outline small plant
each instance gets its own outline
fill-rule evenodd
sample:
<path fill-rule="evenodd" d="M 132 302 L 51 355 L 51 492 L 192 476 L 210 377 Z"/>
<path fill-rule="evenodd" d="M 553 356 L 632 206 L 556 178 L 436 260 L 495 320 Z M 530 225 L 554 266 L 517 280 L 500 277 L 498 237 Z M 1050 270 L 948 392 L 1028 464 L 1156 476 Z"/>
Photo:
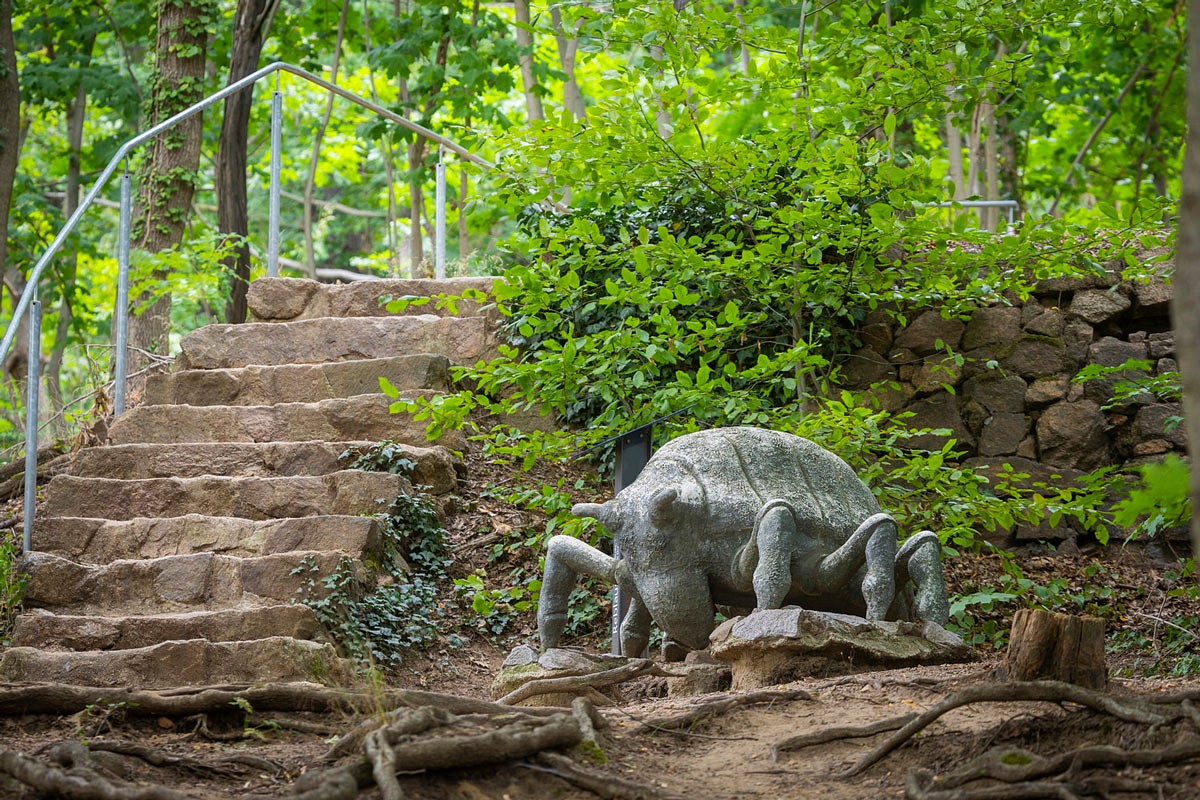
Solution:
<path fill-rule="evenodd" d="M 384 441 L 372 445 L 364 451 L 358 452 L 347 450 L 340 454 L 339 459 L 345 463 L 349 469 L 389 473 L 410 477 L 416 465 L 401 446 L 391 441 Z M 391 386 L 387 379 L 380 377 L 381 386 Z"/>
<path fill-rule="evenodd" d="M 314 560 L 310 556 L 293 572 L 309 575 L 298 592 L 298 600 L 311 608 L 345 652 L 361 665 L 389 669 L 401 664 L 405 652 L 427 646 L 438 640 L 448 611 L 455 610 L 454 603 L 446 599 L 450 578 L 445 533 L 428 497 L 402 496 L 396 499 L 382 518 L 386 523 L 381 545 L 378 580 L 365 580 L 349 557 L 343 557 L 337 568 L 322 577 Z M 458 644 L 458 637 L 451 633 L 450 644 Z"/>
<path fill-rule="evenodd" d="M 0 643 L 8 643 L 16 616 L 20 609 L 27 578 L 19 569 L 20 549 L 15 540 L 8 535 L 0 539 Z"/>

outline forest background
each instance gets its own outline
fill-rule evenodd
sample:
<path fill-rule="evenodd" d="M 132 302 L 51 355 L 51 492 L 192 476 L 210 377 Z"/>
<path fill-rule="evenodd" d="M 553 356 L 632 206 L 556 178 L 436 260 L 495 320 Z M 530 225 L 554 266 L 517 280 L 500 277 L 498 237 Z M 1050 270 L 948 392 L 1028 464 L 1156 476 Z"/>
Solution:
<path fill-rule="evenodd" d="M 573 431 L 519 432 L 484 426 L 489 452 L 524 464 L 574 453 L 625 429 L 677 412 L 661 435 L 720 424 L 758 424 L 798 431 L 848 458 L 909 530 L 936 529 L 950 548 L 986 547 L 980 529 L 1071 515 L 1103 542 L 1113 526 L 1147 536 L 1187 521 L 1180 462 L 1156 474 L 1121 512 L 1108 501 L 1127 478 L 1107 471 L 1081 487 L 1034 487 L 999 498 L 981 478 L 954 468 L 954 442 L 934 453 L 905 446 L 914 433 L 868 400 L 834 388 L 864 316 L 880 308 L 902 319 L 914 308 L 938 307 L 946 314 L 1025 296 L 1039 279 L 1119 268 L 1127 280 L 1142 280 L 1163 266 L 1134 254 L 1173 247 L 1185 135 L 1186 7 L 1182 1 L 886 2 L 461 3 L 408 0 L 326 2 L 171 0 L 157 2 L 0 2 L 0 254 L 6 316 L 22 292 L 30 268 L 120 144 L 170 113 L 275 59 L 293 62 L 436 131 L 497 164 L 490 170 L 450 160 L 452 272 L 505 275 L 496 290 L 512 342 L 497 361 L 464 371 L 473 389 L 423 403 L 397 402 L 440 427 L 470 425 L 488 413 L 552 412 Z M 180 335 L 209 321 L 244 319 L 244 280 L 264 273 L 270 85 L 131 160 L 138 187 L 134 337 L 148 364 L 164 360 Z M 284 75 L 284 264 L 288 273 L 326 278 L 421 274 L 429 271 L 436 148 Z M 50 318 L 43 330 L 44 390 L 52 411 L 45 438 L 67 437 L 105 413 L 117 246 L 114 184 L 37 287 Z M 18 344 L 5 360 L 4 445 L 18 441 L 24 348 Z M 477 609 L 508 611 L 536 599 L 536 574 L 524 574 L 502 590 L 476 585 Z M 567 522 L 560 485 L 513 493 L 523 503 L 558 513 L 523 548 L 536 542 Z M 1016 200 L 1015 225 L 998 209 L 944 208 L 950 201 Z M 976 604 L 1040 590 L 1015 575 Z M 1178 381 L 1151 389 L 1178 395 Z"/>

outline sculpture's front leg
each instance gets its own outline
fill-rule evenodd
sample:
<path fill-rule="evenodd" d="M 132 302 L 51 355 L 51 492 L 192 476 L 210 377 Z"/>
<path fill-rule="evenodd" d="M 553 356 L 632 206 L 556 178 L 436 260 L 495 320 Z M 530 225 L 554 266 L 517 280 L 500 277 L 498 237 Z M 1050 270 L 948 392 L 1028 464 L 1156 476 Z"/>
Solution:
<path fill-rule="evenodd" d="M 539 639 L 543 649 L 557 647 L 567 622 L 568 598 L 575 585 L 577 576 L 581 574 L 590 575 L 614 583 L 619 561 L 579 540 L 569 536 L 555 535 L 548 542 L 544 573 L 537 616 Z"/>
<path fill-rule="evenodd" d="M 911 579 L 915 585 L 913 605 L 913 616 L 921 620 L 936 623 L 943 626 L 947 623 L 949 615 L 949 603 L 941 566 L 941 546 L 937 535 L 929 531 L 922 531 L 909 538 L 900 549 L 896 557 L 897 584 L 902 585 Z"/>

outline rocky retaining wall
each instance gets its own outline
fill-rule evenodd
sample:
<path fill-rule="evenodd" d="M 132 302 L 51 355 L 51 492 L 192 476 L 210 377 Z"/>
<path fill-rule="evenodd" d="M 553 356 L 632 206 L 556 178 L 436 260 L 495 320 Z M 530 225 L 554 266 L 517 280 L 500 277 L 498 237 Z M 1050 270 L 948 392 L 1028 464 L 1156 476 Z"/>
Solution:
<path fill-rule="evenodd" d="M 868 316 L 860 332 L 861 345 L 843 365 L 843 383 L 850 388 L 869 390 L 888 411 L 911 411 L 910 428 L 949 428 L 965 454 L 965 466 L 983 470 L 1007 463 L 1038 481 L 1060 484 L 1102 466 L 1134 464 L 1186 449 L 1183 426 L 1171 426 L 1170 419 L 1182 413 L 1179 405 L 1142 395 L 1114 408 L 1107 408 L 1119 376 L 1079 383 L 1072 380 L 1085 365 L 1119 366 L 1131 359 L 1152 361 L 1148 374 L 1156 375 L 1176 371 L 1174 336 L 1169 328 L 1170 282 L 1161 278 L 1138 284 L 1097 276 L 1044 281 L 1027 301 L 978 309 L 966 320 L 944 318 L 936 309 L 910 313 L 907 326 L 900 326 L 883 310 Z M 1026 531 L 1024 538 L 1066 538 L 1072 531 Z M 941 446 L 942 438 L 921 437 L 921 446 Z"/>

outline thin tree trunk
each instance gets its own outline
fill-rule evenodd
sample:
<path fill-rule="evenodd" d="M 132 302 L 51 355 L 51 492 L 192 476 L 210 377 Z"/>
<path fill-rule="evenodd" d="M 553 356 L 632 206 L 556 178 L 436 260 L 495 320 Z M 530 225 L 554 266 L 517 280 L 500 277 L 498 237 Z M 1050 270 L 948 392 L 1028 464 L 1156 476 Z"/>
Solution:
<path fill-rule="evenodd" d="M 1187 110 L 1188 132 L 1182 172 L 1182 186 L 1172 309 L 1172 319 L 1183 386 L 1184 417 L 1188 428 L 1189 442 L 1200 442 L 1200 316 L 1194 312 L 1200 305 L 1200 24 L 1188 28 L 1190 75 L 1187 88 Z M 1190 470 L 1190 495 L 1193 509 L 1200 510 L 1200 469 L 1194 468 Z M 1193 554 L 1200 557 L 1200 513 L 1193 513 L 1191 520 Z M 1190 20 L 1200 20 L 1200 0 L 1189 0 Z"/>
<path fill-rule="evenodd" d="M 303 228 L 305 244 L 305 264 L 309 277 L 316 278 L 313 231 L 313 196 L 316 172 L 318 167 L 323 139 L 331 118 L 335 96 L 331 93 L 328 98 L 325 111 L 317 132 L 313 147 L 304 193 Z M 337 83 L 340 60 L 340 53 L 344 39 L 345 29 L 349 5 L 349 0 L 343 0 L 340 11 L 331 67 L 330 83 Z"/>
<path fill-rule="evenodd" d="M 534 70 L 535 57 L 534 52 L 535 45 L 531 22 L 529 0 L 514 0 L 515 28 L 516 41 L 520 50 L 519 62 L 527 114 L 529 121 L 541 121 L 545 119 L 543 106 L 538 90 L 540 88 Z"/>
<path fill-rule="evenodd" d="M 216 164 L 216 181 L 219 231 L 224 236 L 238 239 L 223 264 L 233 273 L 229 303 L 225 310 L 225 320 L 230 323 L 244 323 L 247 313 L 246 298 L 251 269 L 247 196 L 247 165 L 248 131 L 253 99 L 253 88 L 248 88 L 226 99 Z M 234 19 L 228 83 L 234 83 L 257 69 L 270 21 L 279 5 L 279 0 L 239 0 Z"/>
<path fill-rule="evenodd" d="M 424 211 L 424 199 L 423 186 L 420 180 L 426 141 L 418 136 L 408 145 L 408 161 L 410 200 L 410 257 L 412 277 L 432 277 L 432 273 L 425 262 L 423 247 L 423 236 L 422 219 Z"/>
<path fill-rule="evenodd" d="M 550 8 L 552 24 L 559 54 L 560 68 L 565 76 L 563 88 L 563 102 L 577 121 L 583 122 L 587 120 L 586 104 L 576 78 L 575 64 L 579 41 L 577 37 L 568 37 L 565 32 L 560 9 L 556 4 Z"/>
<path fill-rule="evenodd" d="M 196 114 L 152 141 L 144 172 L 140 178 L 134 228 L 135 247 L 155 254 L 176 247 L 182 240 L 191 207 L 202 139 L 202 115 Z M 156 124 L 202 98 L 208 34 L 218 14 L 216 0 L 160 0 L 157 11 L 156 58 L 151 118 Z M 153 276 L 163 287 L 157 291 L 145 291 L 132 301 L 133 312 L 129 324 L 130 346 L 165 356 L 169 348 L 169 319 L 171 300 L 166 269 L 156 269 Z M 132 372 L 140 369 L 146 362 L 136 356 L 130 360 Z"/>
<path fill-rule="evenodd" d="M 20 90 L 12 25 L 13 5 L 12 0 L 0 0 L 0 269 L 5 289 L 9 292 L 12 306 L 16 306 L 25 287 L 23 274 L 19 267 L 8 264 L 7 253 L 8 219 L 21 139 Z M 6 374 L 16 380 L 21 381 L 27 373 L 25 324 L 23 320 L 9 354 L 0 354 Z"/>
<path fill-rule="evenodd" d="M 51 406 L 56 436 L 65 436 L 67 432 L 61 413 L 64 406 L 61 383 L 61 368 L 68 342 L 73 314 L 72 303 L 77 271 L 77 256 L 73 249 L 62 256 L 61 283 L 63 288 L 54 344 L 47 365 L 45 376 L 47 393 Z M 69 219 L 79 206 L 81 187 L 81 157 L 84 124 L 87 105 L 87 92 L 81 80 L 66 115 L 68 147 L 69 151 L 67 179 L 63 205 L 63 217 Z M 91 60 L 96 36 L 90 35 L 83 43 L 82 60 L 85 65 Z"/>
<path fill-rule="evenodd" d="M 954 115 L 947 113 L 944 118 L 945 135 L 948 161 L 948 175 L 954 186 L 953 200 L 960 201 L 967 198 L 964 171 L 964 166 L 962 149 L 964 144 L 962 134 L 957 124 Z"/>
<path fill-rule="evenodd" d="M 397 230 L 398 205 L 395 184 L 395 149 L 391 131 L 389 128 L 382 136 L 382 151 L 387 189 L 388 208 L 386 220 L 386 231 L 388 250 L 389 272 L 393 275 L 399 276 L 400 251 L 399 238 Z M 371 44 L 369 4 L 368 0 L 363 0 L 362 8 L 364 32 L 364 47 L 369 56 L 366 61 L 372 100 L 379 105 L 380 100 L 375 81 L 375 75 L 370 56 L 372 48 Z"/>

